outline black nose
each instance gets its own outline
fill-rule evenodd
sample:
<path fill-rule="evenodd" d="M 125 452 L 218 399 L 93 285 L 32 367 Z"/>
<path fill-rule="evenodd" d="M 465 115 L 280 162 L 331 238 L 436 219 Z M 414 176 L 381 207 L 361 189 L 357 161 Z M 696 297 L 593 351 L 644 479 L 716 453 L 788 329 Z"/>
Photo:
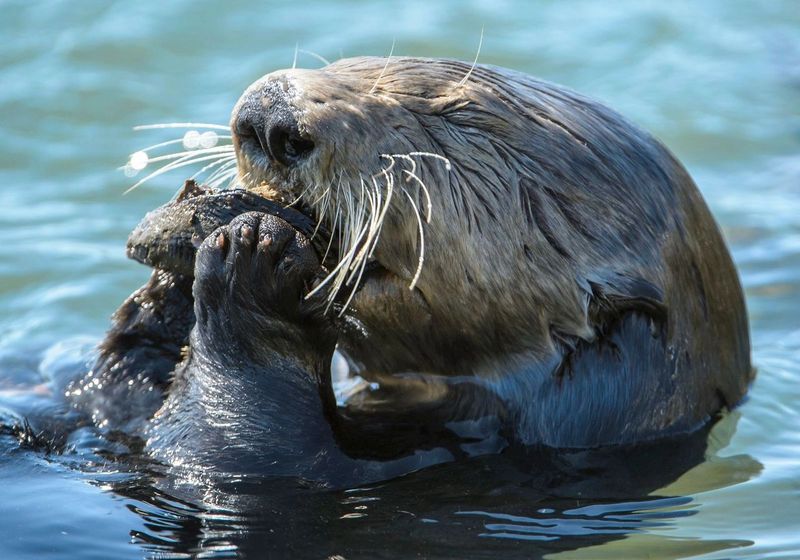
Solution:
<path fill-rule="evenodd" d="M 268 83 L 264 87 L 248 92 L 238 105 L 238 109 L 234 117 L 234 133 L 238 136 L 242 149 L 252 154 L 257 153 L 263 154 L 272 162 L 276 162 L 287 167 L 291 167 L 309 156 L 314 148 L 314 142 L 300 131 L 298 123 L 288 102 L 283 88 L 277 83 Z"/>

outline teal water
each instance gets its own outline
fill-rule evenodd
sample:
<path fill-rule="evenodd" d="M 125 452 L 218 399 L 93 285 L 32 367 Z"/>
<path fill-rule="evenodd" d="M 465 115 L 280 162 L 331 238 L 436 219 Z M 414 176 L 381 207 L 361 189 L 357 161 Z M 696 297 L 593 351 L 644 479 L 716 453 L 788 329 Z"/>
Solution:
<path fill-rule="evenodd" d="M 56 456 L 19 449 L 14 437 L 0 435 L 0 558 L 117 558 L 258 555 L 323 558 L 339 553 L 347 558 L 445 557 L 658 558 L 800 558 L 800 6 L 794 0 L 763 2 L 485 2 L 245 2 L 5 2 L 0 7 L 0 343 L 0 420 L 53 407 L 61 371 L 85 358 L 87 349 L 100 339 L 116 306 L 148 277 L 148 270 L 124 257 L 125 237 L 145 212 L 169 199 L 186 174 L 177 171 L 123 196 L 131 181 L 119 170 L 131 152 L 171 136 L 131 130 L 135 124 L 191 120 L 225 124 L 235 100 L 248 84 L 270 70 L 291 66 L 297 46 L 330 59 L 361 54 L 400 54 L 473 59 L 484 28 L 480 60 L 532 73 L 603 100 L 663 140 L 689 168 L 723 228 L 745 285 L 758 378 L 745 405 L 713 428 L 706 460 L 635 502 L 616 495 L 583 500 L 584 490 L 551 497 L 491 460 L 439 468 L 378 487 L 319 494 L 270 484 L 209 491 L 198 500 L 196 487 L 165 489 L 94 451 L 91 435 L 74 434 L 68 454 Z M 299 66 L 318 67 L 317 58 L 299 51 Z"/>

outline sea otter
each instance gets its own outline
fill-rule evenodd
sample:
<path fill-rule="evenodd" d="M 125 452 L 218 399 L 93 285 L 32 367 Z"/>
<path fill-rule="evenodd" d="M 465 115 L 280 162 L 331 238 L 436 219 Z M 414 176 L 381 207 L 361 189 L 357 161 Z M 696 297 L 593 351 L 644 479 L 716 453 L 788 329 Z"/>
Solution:
<path fill-rule="evenodd" d="M 689 174 L 661 143 L 600 103 L 564 88 L 506 69 L 439 59 L 366 57 L 341 60 L 318 70 L 291 69 L 268 74 L 247 89 L 233 111 L 231 126 L 241 188 L 297 209 L 315 226 L 310 233 L 265 209 L 253 208 L 210 233 L 205 231 L 193 264 L 193 244 L 185 243 L 188 266 L 155 272 L 156 283 L 182 292 L 193 275 L 194 324 L 185 356 L 172 377 L 159 376 L 169 396 L 145 430 L 151 452 L 166 461 L 231 472 L 254 471 L 327 479 L 329 473 L 351 468 L 355 479 L 373 479 L 448 459 L 460 452 L 493 452 L 509 444 L 580 448 L 633 443 L 692 432 L 742 399 L 753 376 L 745 305 L 737 274 L 717 226 Z M 376 385 L 337 408 L 330 386 L 330 360 L 336 345 L 353 370 Z M 376 424 L 394 429 L 398 439 L 374 436 Z M 116 355 L 113 328 L 102 358 Z M 326 230 L 327 246 L 314 248 L 319 228 Z"/>

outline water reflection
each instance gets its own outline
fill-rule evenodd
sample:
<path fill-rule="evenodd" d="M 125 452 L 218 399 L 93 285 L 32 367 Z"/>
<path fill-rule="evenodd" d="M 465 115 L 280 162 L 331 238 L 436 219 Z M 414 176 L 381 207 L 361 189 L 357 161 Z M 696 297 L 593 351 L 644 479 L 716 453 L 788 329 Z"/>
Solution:
<path fill-rule="evenodd" d="M 542 448 L 508 449 L 501 455 L 482 457 L 435 467 L 380 484 L 341 490 L 324 489 L 299 480 L 243 478 L 220 482 L 165 469 L 139 453 L 141 442 L 121 436 L 101 437 L 93 427 L 84 425 L 60 411 L 56 399 L 25 383 L 21 373 L 19 386 L 0 393 L 0 402 L 10 413 L 1 415 L 9 422 L 24 414 L 41 430 L 62 431 L 73 422 L 64 455 L 50 455 L 51 464 L 72 470 L 105 492 L 119 497 L 136 520 L 128 530 L 132 544 L 149 557 L 166 558 L 254 556 L 305 557 L 396 557 L 398 550 L 407 556 L 496 558 L 500 554 L 534 558 L 561 552 L 584 552 L 591 558 L 617 551 L 618 557 L 663 551 L 664 558 L 752 545 L 745 539 L 685 538 L 671 534 L 681 522 L 701 511 L 696 495 L 744 482 L 759 475 L 763 466 L 747 454 L 721 455 L 732 439 L 741 415 L 737 410 L 691 436 L 623 448 L 559 451 Z M 86 341 L 51 351 L 38 369 L 56 386 L 86 361 L 78 351 Z M 8 431 L 3 439 L 20 436 Z"/>
<path fill-rule="evenodd" d="M 59 372 L 40 365 L 44 349 L 77 333 L 100 337 L 117 303 L 145 280 L 146 272 L 124 259 L 123 242 L 142 214 L 159 205 L 182 177 L 166 177 L 162 186 L 119 195 L 130 183 L 116 169 L 141 142 L 131 131 L 133 124 L 187 118 L 224 123 L 239 92 L 259 74 L 291 64 L 295 45 L 327 55 L 386 54 L 397 36 L 396 54 L 473 58 L 481 26 L 487 31 L 481 61 L 512 67 L 567 85 L 605 101 L 663 140 L 688 166 L 725 231 L 748 294 L 755 362 L 761 369 L 731 445 L 722 451 L 715 426 L 706 449 L 689 451 L 694 460 L 645 485 L 628 482 L 660 468 L 664 453 L 636 468 L 618 461 L 619 476 L 610 485 L 602 473 L 570 471 L 568 456 L 550 478 L 517 467 L 510 458 L 451 465 L 375 487 L 338 492 L 299 487 L 292 481 L 249 481 L 234 488 L 183 484 L 118 459 L 125 449 L 113 446 L 105 458 L 94 454 L 104 443 L 82 429 L 70 438 L 76 453 L 60 457 L 20 450 L 14 435 L 0 433 L 0 558 L 123 558 L 233 555 L 234 547 L 257 556 L 280 556 L 424 557 L 535 557 L 562 550 L 564 558 L 684 557 L 719 550 L 715 557 L 787 557 L 799 554 L 798 454 L 800 450 L 800 333 L 798 326 L 800 283 L 800 136 L 798 75 L 800 15 L 796 0 L 765 2 L 621 2 L 614 5 L 588 1 L 531 3 L 459 2 L 345 3 L 278 4 L 230 3 L 221 12 L 217 3 L 180 0 L 168 3 L 5 2 L 0 19 L 2 90 L 0 94 L 0 171 L 3 175 L 0 264 L 0 424 L 48 416 L 53 401 L 32 389 Z M 601 536 L 549 535 L 536 525 L 456 512 L 461 510 L 569 523 L 622 521 L 632 532 Z M 564 514 L 570 509 L 644 503 L 654 507 L 590 516 Z M 509 531 L 515 538 L 480 537 L 488 524 L 525 525 L 534 532 Z M 683 505 L 659 507 L 658 499 L 692 498 Z M 519 535 L 556 537 L 548 541 L 519 541 Z M 98 468 L 129 470 L 118 474 L 92 472 Z M 612 486 L 589 497 L 585 493 L 604 485 Z M 734 549 L 752 540 L 757 544 L 740 552 Z"/>
<path fill-rule="evenodd" d="M 632 448 L 563 452 L 541 449 L 507 451 L 504 455 L 478 458 L 428 469 L 387 483 L 345 490 L 319 488 L 297 480 L 245 478 L 226 482 L 185 478 L 153 468 L 112 484 L 109 489 L 127 500 L 127 507 L 143 520 L 142 527 L 131 531 L 132 542 L 152 556 L 160 558 L 254 556 L 307 557 L 395 557 L 400 550 L 404 556 L 496 558 L 499 554 L 530 558 L 610 544 L 635 534 L 645 536 L 634 541 L 637 547 L 656 540 L 666 542 L 664 550 L 706 552 L 750 545 L 744 539 L 673 539 L 668 532 L 677 522 L 698 512 L 696 499 L 679 489 L 702 493 L 758 475 L 762 466 L 750 456 L 718 457 L 715 453 L 735 431 L 738 414 L 729 414 L 711 429 L 687 437 Z M 681 482 L 684 477 L 695 481 L 689 486 Z"/>

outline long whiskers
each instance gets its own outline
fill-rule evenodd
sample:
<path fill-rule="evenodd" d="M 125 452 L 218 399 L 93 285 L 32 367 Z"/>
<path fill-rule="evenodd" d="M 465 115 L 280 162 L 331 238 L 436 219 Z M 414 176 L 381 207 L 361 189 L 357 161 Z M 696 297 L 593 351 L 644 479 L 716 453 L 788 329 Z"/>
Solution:
<path fill-rule="evenodd" d="M 219 155 L 214 154 L 209 156 L 201 157 L 184 156 L 183 158 L 179 159 L 174 162 L 164 166 L 150 174 L 127 189 L 123 194 L 127 194 L 147 181 L 173 170 L 206 161 L 220 159 Z M 222 159 L 226 159 L 224 155 Z"/>
<path fill-rule="evenodd" d="M 424 238 L 424 231 L 423 222 L 418 207 L 409 193 L 404 189 L 402 189 L 412 207 L 418 223 L 419 229 L 419 252 L 418 265 L 409 287 L 410 291 L 414 289 L 419 278 L 423 267 L 425 253 Z"/>
<path fill-rule="evenodd" d="M 206 123 L 183 122 L 175 122 L 171 123 L 159 123 L 144 125 L 138 125 L 133 127 L 134 131 L 161 129 L 181 128 L 198 129 L 206 129 L 230 131 L 230 126 L 214 124 Z"/>
<path fill-rule="evenodd" d="M 143 184 L 171 171 L 201 163 L 204 165 L 190 178 L 195 179 L 208 175 L 205 180 L 212 188 L 217 188 L 227 183 L 232 184 L 236 176 L 236 156 L 230 134 L 220 134 L 216 131 L 230 131 L 228 126 L 207 123 L 187 122 L 173 122 L 142 125 L 133 128 L 137 131 L 176 129 L 188 129 L 181 137 L 153 144 L 130 155 L 128 163 L 122 168 L 130 178 L 151 165 L 155 169 L 126 190 L 125 195 Z M 159 153 L 162 149 L 175 145 L 183 145 L 183 150 L 164 153 Z"/>
<path fill-rule="evenodd" d="M 206 184 L 213 189 L 217 189 L 226 184 L 227 183 L 228 188 L 233 188 L 236 179 L 238 175 L 237 158 L 233 158 L 232 160 L 222 165 L 206 179 Z"/>
<path fill-rule="evenodd" d="M 419 166 L 422 159 L 442 162 L 447 171 L 451 170 L 450 161 L 442 155 L 430 152 L 416 151 L 400 154 L 379 154 L 385 164 L 378 172 L 366 176 L 359 174 L 355 180 L 346 178 L 340 171 L 336 181 L 323 187 L 309 183 L 287 206 L 303 201 L 318 216 L 312 239 L 326 222 L 330 238 L 321 262 L 326 263 L 333 248 L 337 242 L 337 262 L 305 297 L 309 299 L 326 288 L 327 310 L 337 301 L 342 290 L 347 288 L 349 292 L 339 311 L 340 316 L 345 313 L 361 284 L 368 264 L 377 249 L 390 208 L 411 213 L 418 230 L 417 263 L 409 285 L 410 290 L 415 289 L 421 276 L 426 256 L 425 224 L 430 224 L 433 216 L 433 203 L 431 193 Z M 155 169 L 130 187 L 127 192 L 170 171 L 198 164 L 203 164 L 191 177 L 204 179 L 214 189 L 227 185 L 246 184 L 250 181 L 250 171 L 240 173 L 234 148 L 230 143 L 217 144 L 231 141 L 231 134 L 217 134 L 217 130 L 228 131 L 228 127 L 205 123 L 164 123 L 138 126 L 135 130 L 176 129 L 189 129 L 182 137 L 157 143 L 131 155 L 126 171 L 138 172 L 153 164 Z M 158 152 L 181 144 L 184 149 L 165 153 Z M 404 195 L 398 199 L 394 194 L 397 189 Z"/>
<path fill-rule="evenodd" d="M 338 262 L 306 297 L 312 297 L 326 287 L 328 303 L 326 309 L 330 309 L 341 290 L 348 288 L 350 292 L 338 312 L 339 316 L 345 313 L 359 288 L 369 261 L 377 248 L 383 226 L 390 208 L 396 207 L 399 212 L 408 207 L 417 225 L 418 237 L 418 260 L 408 289 L 415 289 L 421 275 L 425 259 L 425 223 L 430 223 L 433 212 L 433 207 L 430 190 L 419 172 L 419 159 L 426 158 L 443 162 L 447 170 L 451 169 L 450 161 L 446 157 L 427 152 L 412 152 L 405 154 L 380 154 L 387 164 L 377 172 L 367 177 L 359 175 L 357 183 L 346 180 L 341 174 L 337 183 L 326 188 L 309 204 L 319 212 L 318 229 L 325 216 L 335 211 L 331 223 L 331 237 L 323 261 L 327 260 L 334 238 L 338 239 L 339 247 Z M 396 203 L 393 192 L 398 189 L 402 192 L 409 205 Z M 418 201 L 421 196 L 424 203 L 424 218 Z M 399 169 L 400 162 L 405 164 Z"/>
<path fill-rule="evenodd" d="M 473 72 L 477 64 L 481 51 L 483 41 L 484 37 L 484 29 L 482 26 L 479 42 L 477 51 L 472 65 L 470 69 L 467 73 L 457 85 L 457 87 L 461 87 L 466 83 Z"/>
<path fill-rule="evenodd" d="M 382 70 L 369 92 L 370 95 L 376 90 L 380 81 L 383 77 L 387 69 L 395 47 L 396 41 L 397 40 L 393 39 L 389 54 L 386 59 L 386 62 Z"/>
<path fill-rule="evenodd" d="M 326 65 L 330 65 L 331 63 L 330 61 L 317 53 L 309 50 L 303 49 L 299 49 L 299 52 L 305 54 L 314 58 L 320 61 L 324 64 Z"/>

